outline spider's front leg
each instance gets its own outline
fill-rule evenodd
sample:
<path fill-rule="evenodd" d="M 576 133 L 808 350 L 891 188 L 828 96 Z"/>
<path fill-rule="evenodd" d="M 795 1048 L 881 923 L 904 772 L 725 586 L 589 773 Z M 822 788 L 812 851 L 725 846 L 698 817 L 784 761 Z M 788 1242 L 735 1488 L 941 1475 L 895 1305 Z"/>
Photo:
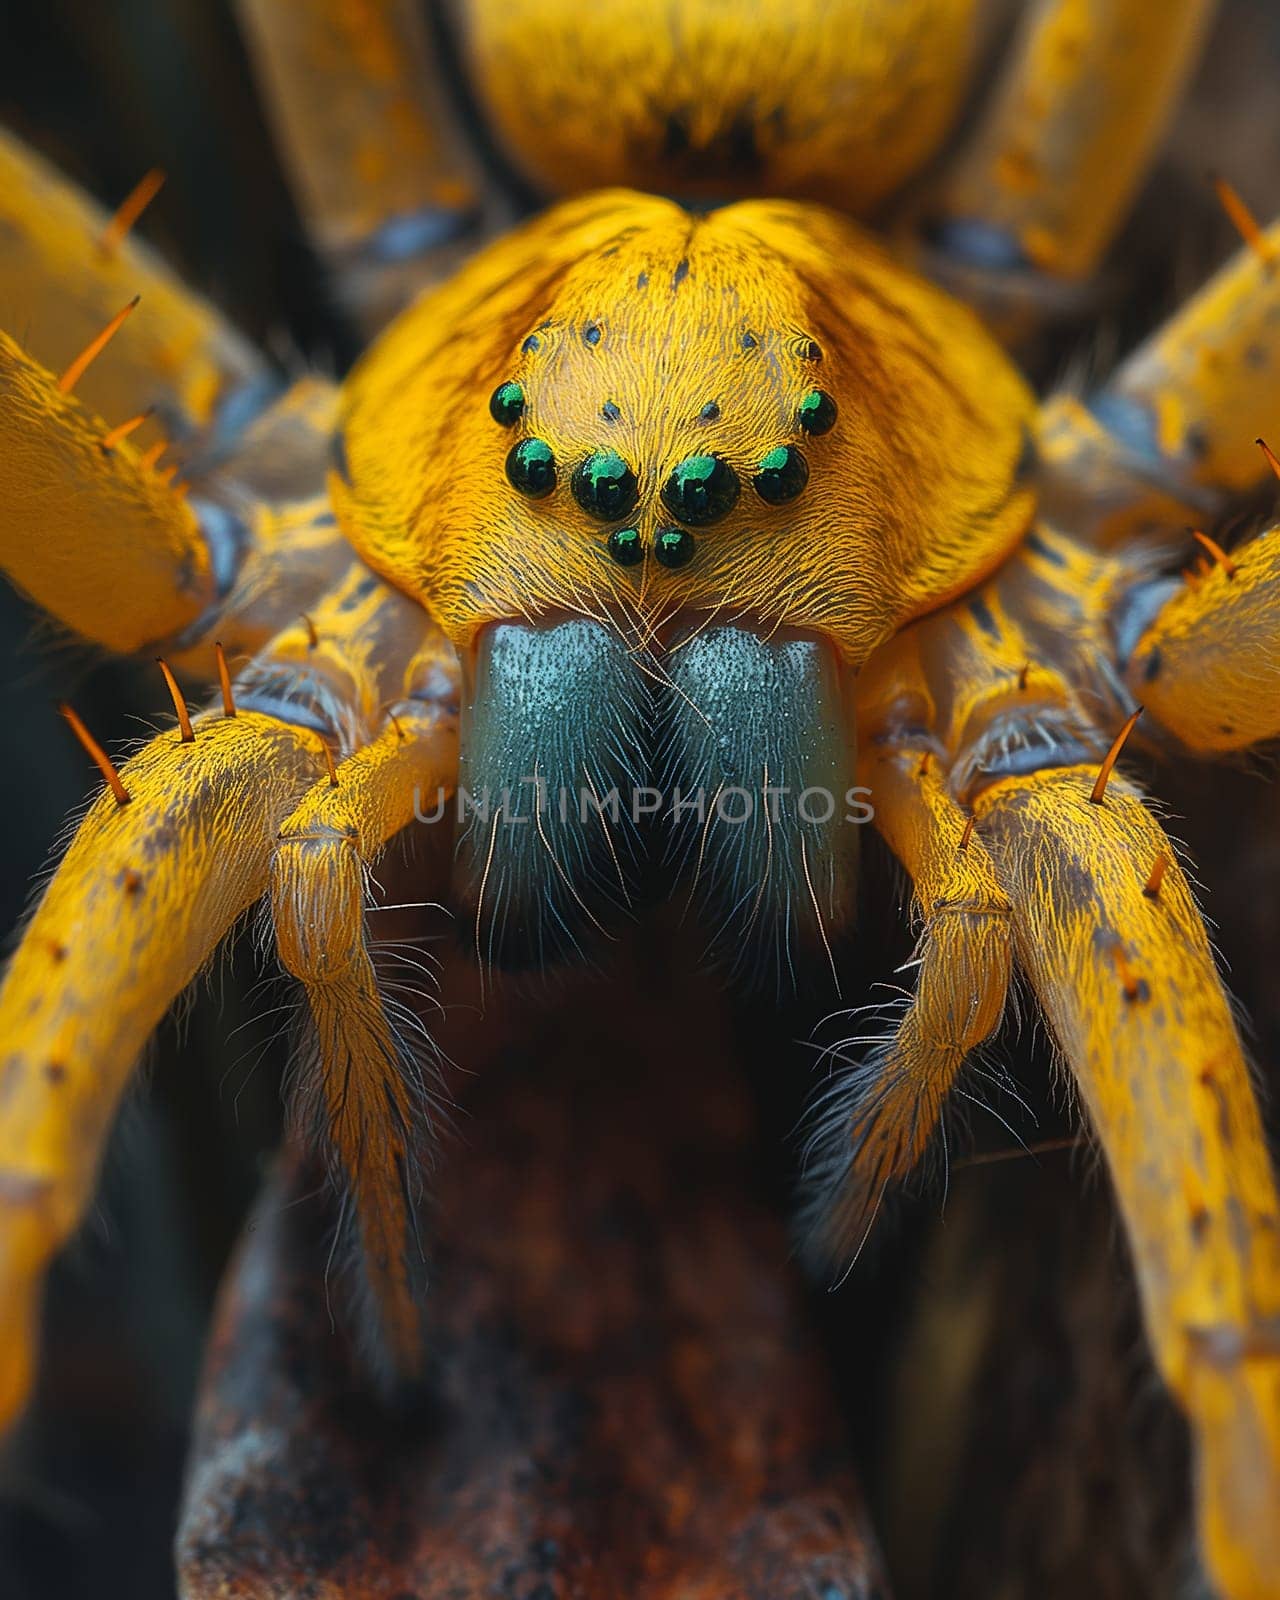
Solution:
<path fill-rule="evenodd" d="M 1168 840 L 1134 786 L 1113 777 L 1101 802 L 1095 802 L 1096 767 L 1067 766 L 997 783 L 974 798 L 977 826 L 1012 902 L 1016 953 L 1065 1055 L 1107 1159 L 1129 1238 L 1155 1363 L 1189 1415 L 1196 1441 L 1199 1519 L 1206 1562 L 1223 1594 L 1233 1600 L 1260 1600 L 1273 1594 L 1280 1556 L 1280 1207 L 1249 1072 L 1199 911 Z"/>
<path fill-rule="evenodd" d="M 407 813 L 415 780 L 447 781 L 451 757 L 450 660 L 422 612 L 358 566 L 308 621 L 286 632 L 239 676 L 224 705 L 156 738 L 121 768 L 89 811 L 28 925 L 0 992 L 0 1026 L 6 1045 L 0 1072 L 0 1296 L 0 1422 L 10 1420 L 28 1388 L 41 1278 L 50 1258 L 73 1230 L 89 1201 L 102 1145 L 137 1056 L 168 1007 L 238 919 L 269 887 L 275 891 L 287 958 L 327 995 L 352 994 L 349 972 L 326 973 L 306 947 L 331 949 L 324 925 L 331 920 L 354 940 L 348 875 L 327 879 L 328 859 L 303 836 L 313 830 L 356 828 L 357 842 L 342 834 L 343 849 L 366 860 Z M 406 702 L 394 746 L 379 733 L 387 700 Z M 345 1107 L 335 1101 L 330 1112 L 344 1161 L 353 1155 L 341 1125 Z M 331 769 L 326 744 L 346 748 L 370 745 Z M 351 1054 L 350 1072 L 370 1068 L 369 1056 Z M 332 1065 L 322 1036 L 321 1066 Z"/>

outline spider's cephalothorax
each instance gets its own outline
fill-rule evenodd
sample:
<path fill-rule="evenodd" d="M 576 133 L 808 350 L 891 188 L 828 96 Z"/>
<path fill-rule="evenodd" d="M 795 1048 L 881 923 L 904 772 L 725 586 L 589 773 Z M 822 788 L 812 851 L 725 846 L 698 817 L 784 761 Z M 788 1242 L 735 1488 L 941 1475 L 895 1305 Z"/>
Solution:
<path fill-rule="evenodd" d="M 787 971 L 792 932 L 818 943 L 851 914 L 854 831 L 845 819 L 856 742 L 843 688 L 877 644 L 994 568 L 1023 533 L 1030 515 L 1030 393 L 973 315 L 894 263 L 858 228 L 814 207 L 748 202 L 698 218 L 671 203 L 619 192 L 567 204 L 499 244 L 390 327 L 345 386 L 331 492 L 345 531 L 367 562 L 438 617 L 460 657 L 467 686 L 463 781 L 468 793 L 509 794 L 504 825 L 479 816 L 465 833 L 458 881 L 482 958 L 545 964 L 628 893 L 620 855 L 636 854 L 634 792 L 651 787 L 656 827 L 675 819 L 730 934 L 748 911 L 759 930 L 784 929 L 777 960 Z M 584 771 L 597 795 L 622 795 L 616 840 L 580 807 Z M 721 826 L 702 830 L 717 793 Z M 548 853 L 564 868 L 546 879 Z"/>
<path fill-rule="evenodd" d="M 914 883 L 921 922 L 916 991 L 888 1037 L 835 1078 L 814 1131 L 812 1235 L 826 1255 L 856 1255 L 887 1193 L 922 1156 L 965 1059 L 996 1031 L 1016 964 L 1051 1026 L 1107 1158 L 1131 1242 L 1153 1354 L 1196 1433 L 1202 1547 L 1226 1600 L 1276 1600 L 1280 1570 L 1280 1207 L 1239 1038 L 1185 874 L 1157 821 L 1114 761 L 1140 713 L 1155 748 L 1237 752 L 1280 736 L 1280 531 L 1227 551 L 1201 531 L 1202 566 L 1179 578 L 1175 542 L 1257 490 L 1269 469 L 1252 440 L 1280 432 L 1274 366 L 1280 236 L 1245 224 L 1250 248 L 1092 394 L 1036 401 L 974 315 L 810 197 L 858 211 L 885 200 L 941 145 L 980 53 L 976 7 L 954 0 L 791 6 L 665 8 L 656 42 L 636 6 L 478 0 L 462 9 L 470 89 L 535 178 L 564 189 L 625 180 L 685 193 L 790 192 L 699 215 L 623 190 L 571 199 L 492 246 L 392 322 L 340 390 L 309 378 L 286 389 L 239 338 L 23 150 L 0 143 L 0 290 L 30 345 L 0 335 L 0 561 L 57 620 L 108 649 L 153 649 L 221 688 L 215 707 L 164 732 L 118 771 L 69 713 L 106 780 L 25 931 L 0 998 L 0 1419 L 26 1393 L 42 1269 L 86 1207 L 105 1129 L 147 1034 L 240 914 L 266 895 L 281 961 L 305 989 L 315 1034 L 295 1091 L 297 1132 L 326 1150 L 356 1237 L 374 1356 L 400 1377 L 422 1370 L 420 1175 L 429 1139 L 430 1084 L 404 1018 L 382 994 L 364 931 L 365 870 L 427 795 L 488 793 L 462 832 L 455 881 L 479 963 L 554 963 L 627 908 L 634 860 L 655 843 L 686 863 L 736 957 L 773 925 L 774 978 L 839 962 L 828 934 L 853 912 L 852 795 L 860 793 Z M 1088 276 L 1117 225 L 1193 53 L 1205 5 L 1046 0 L 1006 52 L 1003 86 L 897 224 L 904 251 L 1014 336 Z M 243 5 L 307 216 L 349 302 L 371 324 L 458 251 L 478 211 L 425 83 L 426 36 L 414 4 L 292 6 L 249 0 Z"/>

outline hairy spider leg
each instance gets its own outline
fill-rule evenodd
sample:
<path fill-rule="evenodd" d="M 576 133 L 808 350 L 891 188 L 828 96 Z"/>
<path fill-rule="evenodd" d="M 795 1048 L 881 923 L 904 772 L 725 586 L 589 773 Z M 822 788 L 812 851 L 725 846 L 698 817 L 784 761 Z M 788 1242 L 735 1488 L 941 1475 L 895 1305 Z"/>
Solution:
<path fill-rule="evenodd" d="M 939 753 L 952 797 L 976 819 L 964 852 L 984 847 L 1009 906 L 1015 961 L 1029 979 L 1075 1080 L 1105 1154 L 1129 1237 L 1146 1321 L 1159 1370 L 1187 1412 L 1198 1441 L 1198 1494 L 1204 1547 L 1215 1580 L 1228 1600 L 1265 1596 L 1280 1564 L 1274 1508 L 1280 1499 L 1280 1210 L 1249 1072 L 1199 913 L 1173 847 L 1131 783 L 1113 769 L 1122 739 L 1136 720 L 1107 627 L 1123 629 L 1123 599 L 1149 576 L 1135 558 L 1101 556 L 1040 525 L 1001 572 L 973 595 L 905 631 L 869 661 L 860 690 L 860 714 L 877 709 L 892 727 L 927 731 Z"/>
<path fill-rule="evenodd" d="M 1190 1418 L 1197 1449 L 1196 1491 L 1202 1546 L 1214 1585 L 1229 1600 L 1271 1600 L 1280 1564 L 1280 1209 L 1249 1071 L 1199 911 L 1169 841 L 1132 783 L 1113 775 L 1101 803 L 1093 803 L 1096 769 L 1091 765 L 1046 770 L 997 782 L 976 797 L 977 828 L 1011 903 L 1016 961 L 1029 978 L 1101 1143 L 1129 1237 L 1148 1334 L 1158 1368 Z M 1154 862 L 1166 863 L 1155 893 L 1146 892 Z"/>
<path fill-rule="evenodd" d="M 220 553 L 206 537 L 195 508 L 145 462 L 132 434 L 106 446 L 107 425 L 5 333 L 0 335 L 0 565 L 14 582 L 63 623 L 85 637 L 116 651 L 133 651 L 179 635 L 213 607 L 218 598 Z M 108 365 L 131 328 L 125 327 L 96 365 Z"/>
<path fill-rule="evenodd" d="M 234 718 L 208 714 L 195 720 L 195 740 L 183 743 L 177 730 L 164 732 L 124 765 L 119 776 L 130 799 L 122 805 L 108 789 L 91 806 L 23 935 L 0 992 L 0 1219 L 0 1429 L 12 1421 L 29 1388 L 42 1277 L 52 1256 L 74 1231 L 92 1197 L 101 1149 L 138 1055 L 174 998 L 186 987 L 236 920 L 265 890 L 277 829 L 323 766 L 322 741 L 316 731 L 243 710 Z"/>
<path fill-rule="evenodd" d="M 417 1222 L 424 1189 L 423 1170 L 433 1146 L 433 1059 L 416 1019 L 391 1013 L 379 987 L 364 917 L 368 871 L 387 842 L 412 820 L 416 809 L 452 792 L 457 777 L 458 697 L 456 658 L 434 630 L 405 675 L 404 691 L 375 740 L 346 759 L 309 791 L 282 826 L 271 864 L 270 907 L 280 960 L 305 989 L 312 1026 L 291 1083 L 292 1123 L 307 1143 L 326 1152 L 358 1244 L 355 1260 L 366 1359 L 384 1383 L 421 1377 L 424 1255 Z"/>
<path fill-rule="evenodd" d="M 257 651 L 293 616 L 329 588 L 352 559 L 321 487 L 333 387 L 304 379 L 258 419 L 241 440 L 245 454 L 198 478 L 193 495 L 162 472 L 135 443 L 137 429 L 108 442 L 109 428 L 13 341 L 0 332 L 0 569 L 60 622 L 85 638 L 119 653 L 159 648 L 186 670 L 212 677 L 214 633 L 234 652 Z M 94 365 L 107 365 L 146 309 L 141 306 Z M 314 461 L 306 497 L 276 499 L 276 485 L 302 491 L 308 454 Z M 320 432 L 324 442 L 318 452 L 305 435 Z"/>
<path fill-rule="evenodd" d="M 461 248 L 475 244 L 479 218 L 478 191 L 444 105 L 433 58 L 427 16 L 415 0 L 379 0 L 354 6 L 346 0 L 314 0 L 303 6 L 288 0 L 238 0 L 237 8 L 269 114 L 306 223 L 346 305 L 369 334 L 420 289 L 458 264 Z"/>
<path fill-rule="evenodd" d="M 1147 586 L 1149 592 L 1168 595 L 1134 646 L 1125 674 L 1132 693 L 1159 723 L 1191 749 L 1205 753 L 1239 750 L 1280 736 L 1280 528 L 1272 528 L 1215 561 L 1203 576 Z"/>
<path fill-rule="evenodd" d="M 28 1388 L 41 1278 L 51 1256 L 72 1232 L 90 1199 L 99 1155 L 134 1062 L 171 1002 L 199 970 L 234 923 L 268 888 L 280 829 L 332 760 L 327 747 L 354 748 L 382 726 L 385 700 L 403 694 L 405 667 L 430 627 L 423 612 L 357 566 L 305 626 L 291 628 L 238 676 L 231 696 L 235 715 L 212 711 L 194 719 L 191 741 L 180 730 L 163 732 L 122 767 L 115 785 L 94 801 L 24 932 L 0 993 L 0 1203 L 5 1215 L 0 1237 L 0 1427 L 12 1419 Z"/>
<path fill-rule="evenodd" d="M 1048 519 L 1099 546 L 1113 548 L 1138 534 L 1211 522 L 1236 498 L 1256 490 L 1268 477 L 1268 464 L 1256 446 L 1257 436 L 1280 437 L 1280 397 L 1275 329 L 1280 313 L 1280 223 L 1256 232 L 1222 269 L 1120 365 L 1102 388 L 1082 399 L 1061 391 L 1045 401 L 1038 432 L 1044 481 L 1041 507 Z"/>

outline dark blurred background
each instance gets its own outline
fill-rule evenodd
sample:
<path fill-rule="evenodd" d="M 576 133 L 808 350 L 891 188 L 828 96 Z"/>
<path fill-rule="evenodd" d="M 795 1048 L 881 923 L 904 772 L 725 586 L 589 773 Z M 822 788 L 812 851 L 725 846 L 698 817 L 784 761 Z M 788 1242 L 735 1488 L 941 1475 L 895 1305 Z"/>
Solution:
<path fill-rule="evenodd" d="M 0 1465 L 0 1598 L 62 1600 L 63 1595 L 154 1600 L 172 1594 L 170 1542 L 203 1328 L 220 1271 L 277 1132 L 283 1046 L 251 960 L 242 955 L 221 967 L 153 1047 L 145 1092 L 133 1095 L 109 1155 L 102 1196 L 82 1236 L 54 1274 L 41 1393 L 22 1436 Z M 0 118 L 109 207 L 152 165 L 165 168 L 169 183 L 142 224 L 142 233 L 243 328 L 284 360 L 340 372 L 356 351 L 302 230 L 263 120 L 230 4 L 214 0 L 6 0 L 0 12 Z M 1263 216 L 1280 210 L 1280 14 L 1272 0 L 1229 0 L 1166 155 L 1116 252 L 1097 319 L 1060 337 L 1040 378 L 1085 361 L 1099 366 L 1152 323 L 1232 247 L 1232 236 L 1209 195 L 1208 169 L 1227 173 Z M 137 735 L 163 700 L 153 669 L 99 660 L 49 641 L 22 600 L 0 587 L 0 716 L 9 758 L 0 765 L 0 931 L 14 927 L 63 819 L 90 785 L 85 759 L 52 708 L 68 696 L 107 743 Z M 1157 776 L 1199 861 L 1235 990 L 1251 1011 L 1260 1065 L 1272 1078 L 1280 1056 L 1280 995 L 1273 977 L 1280 942 L 1280 821 L 1275 790 L 1250 773 L 1213 774 L 1194 769 Z M 1026 1275 L 1053 1249 L 1053 1223 L 1085 1176 L 1047 1158 L 1041 1169 L 994 1172 L 977 1202 L 951 1197 L 984 1252 Z M 955 1263 L 931 1258 L 936 1196 L 906 1221 L 900 1267 L 884 1270 L 884 1303 L 923 1339 L 910 1296 L 924 1273 L 944 1304 Z M 1038 1105 L 1051 1102 L 1042 1061 L 1023 1046 Z M 1033 1250 L 1009 1216 L 1011 1203 L 1045 1227 Z M 871 864 L 870 887 L 882 893 L 893 877 L 883 861 Z M 877 1506 L 891 1541 L 903 1501 Z M 887 934 L 881 967 L 903 951 L 902 935 Z M 1112 1228 L 1094 1186 L 1098 1238 Z M 885 1457 L 884 1440 L 864 1445 L 864 1453 Z"/>

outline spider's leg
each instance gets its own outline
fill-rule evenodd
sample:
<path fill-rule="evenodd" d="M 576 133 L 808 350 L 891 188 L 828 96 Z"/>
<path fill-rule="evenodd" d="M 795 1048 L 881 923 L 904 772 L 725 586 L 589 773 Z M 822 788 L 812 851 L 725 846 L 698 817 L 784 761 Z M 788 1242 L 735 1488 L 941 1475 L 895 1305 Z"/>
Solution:
<path fill-rule="evenodd" d="M 415 0 L 379 0 L 353 7 L 342 0 L 238 0 L 238 10 L 283 154 L 316 245 L 334 273 L 339 293 L 367 332 L 375 329 L 426 283 L 437 280 L 456 263 L 460 247 L 474 242 L 478 218 L 477 193 L 450 122 L 435 71 L 426 16 Z"/>
<path fill-rule="evenodd" d="M 380 990 L 366 934 L 365 899 L 367 869 L 390 838 L 455 787 L 457 768 L 457 680 L 453 653 L 435 632 L 407 669 L 404 694 L 375 740 L 338 765 L 332 778 L 314 786 L 282 826 L 271 869 L 270 905 L 280 960 L 305 989 L 312 1026 L 308 1051 L 293 1081 L 293 1114 L 307 1140 L 327 1152 L 358 1241 L 359 1285 L 371 1304 L 362 1322 L 376 1367 L 396 1380 L 420 1377 L 423 1353 L 420 1322 L 423 1254 L 416 1223 L 425 1166 L 432 1148 L 430 1067 L 414 1018 L 393 1017 Z"/>
<path fill-rule="evenodd" d="M 5 334 L 0 335 L 0 569 L 63 624 L 98 644 L 123 653 L 154 647 L 188 668 L 212 675 L 211 639 L 220 632 L 228 649 L 251 652 L 262 647 L 288 618 L 307 608 L 346 568 L 351 556 L 323 492 L 320 460 L 327 449 L 334 390 L 311 379 L 297 384 L 236 440 L 236 455 L 197 477 L 190 497 L 135 447 L 133 436 L 111 439 L 109 427 Z M 96 364 L 110 365 L 115 345 Z"/>
<path fill-rule="evenodd" d="M 93 803 L 28 925 L 0 990 L 0 1214 L 0 1429 L 11 1420 L 29 1388 L 41 1279 L 50 1259 L 72 1233 L 90 1201 L 101 1149 L 137 1056 L 174 998 L 185 988 L 238 917 L 264 892 L 277 828 L 323 767 L 322 741 L 315 731 L 245 710 L 232 719 L 209 714 L 194 720 L 194 741 L 184 742 L 176 731 L 164 732 L 124 765 L 119 774 L 127 804 L 107 790 Z"/>
<path fill-rule="evenodd" d="M 1272 528 L 1245 544 L 1219 556 L 1201 577 L 1150 581 L 1135 592 L 1135 600 L 1149 618 L 1130 655 L 1126 671 L 1130 690 L 1146 711 L 1190 748 L 1203 753 L 1236 750 L 1280 736 L 1280 528 Z"/>
<path fill-rule="evenodd" d="M 1280 313 L 1280 222 L 1253 238 L 1184 306 L 1123 361 L 1103 387 L 1083 400 L 1063 392 L 1048 398 L 1038 427 L 1043 479 L 1042 507 L 1049 519 L 1097 545 L 1112 546 L 1138 533 L 1204 524 L 1265 481 L 1269 470 L 1254 441 L 1280 433 L 1280 387 L 1276 380 L 1276 326 Z"/>
<path fill-rule="evenodd" d="M 1002 82 L 963 149 L 930 196 L 926 237 L 932 270 L 953 290 L 983 308 L 1014 338 L 1091 274 L 1122 222 L 1192 65 L 1213 7 L 1209 0 L 1174 0 L 1155 8 L 1146 0 L 1041 0 L 1027 8 Z"/>
<path fill-rule="evenodd" d="M 1098 770 L 1091 765 L 1044 770 L 994 783 L 974 798 L 977 827 L 1010 901 L 1016 958 L 1035 990 L 1101 1142 L 1130 1240 L 1147 1329 L 1158 1367 L 1190 1418 L 1197 1445 L 1197 1492 L 1202 1543 L 1213 1581 L 1226 1600 L 1259 1600 L 1272 1595 L 1280 1560 L 1280 1207 L 1249 1072 L 1199 911 L 1169 841 L 1133 786 L 1113 776 L 1100 804 L 1093 801 Z"/>
<path fill-rule="evenodd" d="M 809 1220 L 816 1249 L 825 1260 L 851 1260 L 868 1235 L 884 1194 L 915 1168 L 937 1129 L 946 1097 L 966 1058 L 994 1032 L 1004 1010 L 1012 959 L 1007 903 L 984 847 L 969 837 L 967 816 L 948 790 L 934 743 L 922 733 L 897 737 L 882 729 L 859 762 L 858 779 L 873 795 L 876 824 L 911 877 L 923 924 L 915 956 L 916 988 L 894 1031 L 865 1060 L 841 1074 L 821 1097 L 810 1147 Z"/>
<path fill-rule="evenodd" d="M 864 667 L 858 704 L 884 705 L 901 726 L 927 729 L 949 761 L 948 790 L 975 817 L 971 840 L 985 847 L 1008 905 L 1015 961 L 1031 982 L 1101 1142 L 1128 1233 L 1150 1341 L 1160 1370 L 1189 1416 L 1198 1441 L 1200 1521 L 1211 1573 L 1227 1600 L 1268 1596 L 1280 1560 L 1280 1282 L 1280 1205 L 1244 1055 L 1201 918 L 1172 846 L 1134 787 L 1097 760 L 1123 716 L 1124 680 L 1107 661 L 1106 618 L 1132 582 L 1132 567 L 1040 527 L 998 575 L 974 595 L 906 630 Z"/>
<path fill-rule="evenodd" d="M 209 712 L 193 720 L 190 739 L 183 728 L 161 734 L 123 766 L 113 789 L 94 801 L 27 926 L 0 992 L 0 1207 L 7 1215 L 0 1233 L 0 1421 L 8 1421 L 26 1394 L 41 1276 L 51 1256 L 70 1235 L 90 1199 L 99 1154 L 135 1060 L 162 1016 L 241 914 L 267 890 L 280 827 L 326 769 L 326 742 L 352 748 L 380 724 L 390 679 L 403 692 L 402 668 L 430 626 L 421 611 L 358 566 L 330 603 L 281 637 L 236 680 L 232 715 Z"/>
<path fill-rule="evenodd" d="M 8 336 L 0 336 L 0 568 L 63 624 L 116 651 L 130 651 L 179 635 L 215 605 L 222 575 L 233 571 L 236 556 L 229 525 L 216 518 L 206 528 L 194 508 L 161 476 L 156 474 L 128 437 L 105 444 L 108 427 Z"/>
<path fill-rule="evenodd" d="M 237 428 L 278 389 L 278 380 L 254 349 L 212 307 L 194 294 L 132 234 L 118 240 L 111 232 L 108 214 L 10 135 L 0 132 L 0 310 L 8 326 L 20 334 L 23 346 L 43 367 L 62 374 L 125 304 L 140 296 L 139 310 L 112 344 L 110 358 L 94 362 L 75 383 L 76 393 L 113 427 L 150 408 L 155 408 L 130 439 L 144 448 L 163 437 L 179 446 L 196 439 L 206 448 L 229 428 Z"/>

